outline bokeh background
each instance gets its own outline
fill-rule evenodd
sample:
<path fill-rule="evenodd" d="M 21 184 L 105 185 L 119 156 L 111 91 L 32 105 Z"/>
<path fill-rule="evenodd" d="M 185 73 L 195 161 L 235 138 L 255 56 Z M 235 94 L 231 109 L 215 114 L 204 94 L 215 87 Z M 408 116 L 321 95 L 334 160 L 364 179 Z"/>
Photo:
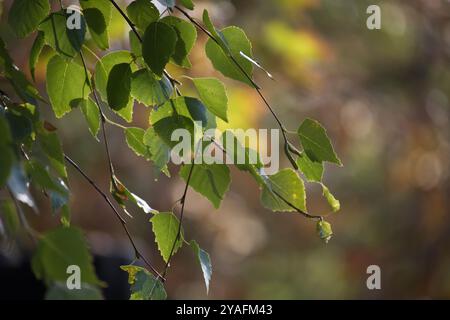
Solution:
<path fill-rule="evenodd" d="M 260 205 L 258 188 L 252 177 L 232 169 L 233 184 L 219 211 L 192 189 L 188 195 L 184 227 L 187 239 L 196 239 L 211 256 L 214 270 L 210 293 L 207 297 L 200 269 L 189 247 L 182 249 L 174 258 L 166 285 L 170 298 L 271 299 L 303 299 L 450 298 L 450 183 L 449 179 L 450 45 L 450 2 L 446 0 L 282 0 L 198 1 L 194 16 L 201 17 L 202 8 L 208 8 L 217 26 L 236 25 L 244 29 L 252 42 L 254 55 L 275 77 L 275 82 L 257 71 L 255 76 L 289 129 L 295 130 L 305 117 L 316 118 L 326 127 L 345 166 L 327 166 L 324 180 L 341 202 L 341 211 L 330 216 L 335 235 L 326 246 L 316 235 L 314 223 L 296 214 L 278 214 L 267 211 Z M 104 202 L 76 172 L 69 168 L 73 224 L 85 229 L 96 260 L 100 278 L 112 283 L 105 293 L 107 298 L 128 298 L 126 276 L 118 266 L 132 260 L 132 250 L 120 226 Z M 172 180 L 157 174 L 150 164 L 129 150 L 120 129 L 108 127 L 113 159 L 120 178 L 129 188 L 159 210 L 169 210 L 182 193 L 184 183 L 177 175 L 177 168 L 171 166 Z M 276 124 L 251 88 L 225 79 L 214 71 L 203 50 L 206 39 L 202 34 L 190 57 L 194 67 L 186 73 L 191 76 L 217 76 L 227 82 L 230 101 L 230 127 L 251 128 L 276 128 Z M 107 191 L 108 173 L 103 146 L 91 137 L 81 113 L 77 110 L 57 121 L 48 107 L 42 114 L 58 127 L 66 153 L 73 158 Z M 31 246 L 25 238 L 1 246 L 0 263 L 16 271 L 17 279 L 1 271 L 0 297 L 39 297 L 43 290 L 29 272 L 27 256 Z M 132 207 L 135 217 L 129 225 L 144 253 L 162 269 L 163 263 L 155 247 L 148 218 Z M 6 41 L 15 61 L 23 70 L 27 70 L 27 58 L 33 39 L 15 40 L 6 23 L 6 13 L 12 1 L 4 0 L 0 34 Z M 41 216 L 27 215 L 35 229 L 44 231 L 58 224 L 58 217 L 52 217 L 45 199 L 35 192 L 41 208 Z M 114 13 L 111 50 L 128 47 L 128 28 L 118 15 Z M 330 212 L 319 185 L 308 184 L 308 206 L 311 212 Z M 382 12 L 382 29 L 370 31 L 366 26 L 366 9 L 371 3 L 380 5 Z M 371 291 L 366 288 L 367 266 L 380 265 L 382 273 L 382 289 Z M 45 87 L 45 66 L 50 52 L 43 52 L 37 71 L 37 81 L 42 93 Z M 147 127 L 149 110 L 142 106 L 135 106 L 134 125 Z M 170 66 L 170 72 L 177 77 L 186 72 Z M 9 91 L 5 81 L 0 79 L 1 90 Z M 183 93 L 193 94 L 192 88 L 184 86 Z M 24 287 L 16 288 L 20 277 Z M 290 165 L 283 159 L 282 166 Z"/>

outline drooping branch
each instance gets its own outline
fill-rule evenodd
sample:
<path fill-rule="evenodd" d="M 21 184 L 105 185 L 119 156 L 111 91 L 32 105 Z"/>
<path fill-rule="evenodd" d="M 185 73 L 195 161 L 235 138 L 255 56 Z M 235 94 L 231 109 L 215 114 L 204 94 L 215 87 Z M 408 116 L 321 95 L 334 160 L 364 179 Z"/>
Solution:
<path fill-rule="evenodd" d="M 244 69 L 240 64 L 235 58 L 232 54 L 225 54 L 230 60 L 250 82 L 270 112 L 273 116 L 279 126 L 281 130 L 285 145 L 284 148 L 285 153 L 294 169 L 298 171 L 298 167 L 292 155 L 293 154 L 297 155 L 301 154 L 289 140 L 287 136 L 288 131 L 270 104 L 260 88 L 248 73 Z M 196 26 L 213 41 L 220 46 L 219 42 L 206 28 L 195 19 L 188 14 L 184 9 L 178 6 L 174 7 L 180 12 L 190 21 Z M 273 190 L 273 193 L 289 206 L 307 218 L 312 219 L 317 219 L 321 220 L 324 217 L 317 215 L 312 215 L 298 208 L 277 192 Z"/>
<path fill-rule="evenodd" d="M 138 249 L 134 240 L 128 228 L 125 220 L 120 214 L 114 206 L 110 199 L 86 173 L 81 169 L 79 165 L 74 162 L 71 158 L 66 155 L 64 155 L 65 160 L 84 177 L 87 182 L 100 194 L 112 210 L 117 218 L 121 224 L 135 252 L 136 258 L 144 260 L 144 262 L 151 270 L 155 275 L 165 281 L 164 276 L 160 274 Z"/>

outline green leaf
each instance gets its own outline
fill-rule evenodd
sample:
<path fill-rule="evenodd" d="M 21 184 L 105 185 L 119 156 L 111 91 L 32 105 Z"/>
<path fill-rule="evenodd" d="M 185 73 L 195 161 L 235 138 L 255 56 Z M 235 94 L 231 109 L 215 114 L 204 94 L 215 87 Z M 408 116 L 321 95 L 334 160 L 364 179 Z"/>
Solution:
<path fill-rule="evenodd" d="M 230 170 L 226 165 L 222 164 L 202 165 L 194 165 L 189 185 L 196 191 L 204 196 L 213 204 L 217 210 L 220 206 L 221 202 L 224 198 L 225 193 L 228 191 L 231 181 Z M 184 165 L 180 171 L 180 175 L 186 182 L 190 171 L 191 165 Z"/>
<path fill-rule="evenodd" d="M 161 78 L 166 65 L 169 62 L 170 58 L 175 51 L 177 40 L 177 35 L 174 29 L 166 24 L 161 22 L 152 22 L 147 28 L 143 37 L 142 54 L 145 61 L 151 71 Z"/>
<path fill-rule="evenodd" d="M 130 3 L 130 5 L 126 8 L 127 14 L 130 19 L 134 24 L 138 28 L 144 32 L 149 25 L 149 24 L 159 19 L 160 14 L 158 10 L 153 3 L 147 0 L 137 0 Z"/>
<path fill-rule="evenodd" d="M 144 62 L 142 58 L 142 45 L 135 33 L 131 30 L 129 32 L 129 39 L 130 47 L 131 51 L 136 58 L 137 56 L 137 59 L 136 59 L 139 63 L 140 64 L 144 64 Z"/>
<path fill-rule="evenodd" d="M 58 55 L 52 57 L 47 66 L 47 84 L 46 82 L 47 91 L 53 110 L 57 118 L 60 118 L 77 106 L 89 95 L 89 88 L 86 82 L 86 75 L 83 67 L 73 61 L 67 60 Z"/>
<path fill-rule="evenodd" d="M 196 78 L 192 80 L 199 94 L 200 98 L 205 105 L 212 113 L 220 118 L 226 122 L 228 122 L 227 112 L 228 104 L 228 99 L 225 86 L 222 82 L 215 78 Z"/>
<path fill-rule="evenodd" d="M 333 234 L 331 224 L 323 220 L 319 220 L 317 223 L 316 228 L 318 234 L 321 239 L 327 243 L 328 243 L 331 238 Z"/>
<path fill-rule="evenodd" d="M 303 147 L 305 152 L 312 161 L 317 162 L 322 162 L 326 161 L 330 162 L 335 163 L 340 166 L 343 166 L 340 160 L 337 156 L 335 152 L 328 136 L 325 129 L 316 121 L 311 119 L 305 119 L 298 129 L 298 134 Z"/>
<path fill-rule="evenodd" d="M 168 79 L 164 76 L 161 80 L 157 80 L 148 69 L 142 69 L 133 73 L 132 77 L 131 88 L 131 95 L 138 101 L 143 104 L 147 106 L 151 106 L 160 105 L 167 101 L 173 93 L 173 87 Z"/>
<path fill-rule="evenodd" d="M 56 215 L 61 210 L 61 220 L 63 225 L 70 226 L 70 214 L 69 201 L 70 197 L 69 190 L 63 179 L 57 178 L 55 183 L 62 189 L 64 190 L 64 194 L 59 192 L 50 190 L 49 193 L 51 204 L 53 214 Z"/>
<path fill-rule="evenodd" d="M 44 129 L 39 135 L 39 142 L 41 147 L 55 171 L 63 178 L 67 178 L 67 171 L 65 165 L 64 154 L 62 148 L 61 143 L 58 136 L 55 132 L 47 132 Z"/>
<path fill-rule="evenodd" d="M 323 184 L 322 183 L 323 195 L 327 200 L 329 204 L 333 211 L 334 212 L 336 212 L 340 210 L 340 201 L 335 198 L 334 196 L 327 187 Z"/>
<path fill-rule="evenodd" d="M 112 13 L 112 5 L 110 1 L 106 0 L 80 0 L 80 5 L 83 10 L 83 13 L 92 38 L 97 45 L 100 49 L 105 50 L 109 48 L 109 41 L 108 28 L 110 24 Z"/>
<path fill-rule="evenodd" d="M 192 0 L 180 0 L 180 3 L 185 7 L 190 10 L 194 10 L 194 4 Z"/>
<path fill-rule="evenodd" d="M 14 154 L 11 148 L 12 138 L 8 122 L 4 116 L 0 112 L 0 187 L 3 187 L 8 180 L 14 161 Z"/>
<path fill-rule="evenodd" d="M 98 278 L 97 279 L 92 261 L 92 257 L 87 247 L 87 244 L 83 234 L 80 230 L 72 227 L 59 227 L 43 235 L 38 245 L 32 260 L 32 268 L 35 275 L 38 279 L 42 279 L 48 284 L 54 281 L 59 281 L 66 282 L 68 276 L 67 269 L 70 265 L 77 265 L 81 270 L 81 282 L 96 285 L 102 284 Z"/>
<path fill-rule="evenodd" d="M 205 50 L 208 57 L 212 63 L 215 69 L 222 73 L 226 77 L 243 82 L 253 87 L 255 86 L 242 71 L 243 69 L 250 78 L 252 78 L 253 71 L 253 64 L 241 55 L 240 52 L 242 52 L 249 57 L 253 57 L 251 44 L 243 30 L 237 27 L 232 26 L 221 30 L 219 35 L 224 39 L 223 42 L 227 45 L 227 50 L 226 50 L 210 39 L 206 42 Z M 242 68 L 242 70 L 233 63 L 230 56 L 234 58 Z"/>
<path fill-rule="evenodd" d="M 39 31 L 32 46 L 29 58 L 29 66 L 33 81 L 35 81 L 35 67 L 37 63 L 42 50 L 45 44 L 45 40 L 44 33 L 40 31 Z"/>
<path fill-rule="evenodd" d="M 9 200 L 2 200 L 0 203 L 0 236 L 6 236 L 7 238 L 11 237 L 11 238 L 16 236 L 20 228 L 20 221 L 16 211 L 16 208 L 13 201 Z"/>
<path fill-rule="evenodd" d="M 128 273 L 128 282 L 131 286 L 131 293 L 130 300 L 163 300 L 167 299 L 167 295 L 162 282 L 156 278 L 144 268 L 132 265 L 127 265 L 125 266 L 121 266 L 120 268 Z"/>
<path fill-rule="evenodd" d="M 4 41 L 0 37 L 0 72 L 10 81 L 16 92 L 20 97 L 22 99 L 36 106 L 38 100 L 43 100 L 39 94 L 38 90 L 28 81 L 24 74 L 20 70 L 13 62 L 7 51 Z"/>
<path fill-rule="evenodd" d="M 108 77 L 107 88 L 107 100 L 110 107 L 114 110 L 119 113 L 122 109 L 126 109 L 129 103 L 131 96 L 131 73 L 132 75 L 130 64 L 126 63 L 121 63 L 112 67 Z"/>
<path fill-rule="evenodd" d="M 14 155 L 10 147 L 6 145 L 0 145 L 0 187 L 3 187 L 8 180 L 8 178 L 10 175 L 11 170 L 13 166 L 14 159 Z"/>
<path fill-rule="evenodd" d="M 170 156 L 170 149 L 166 143 L 156 134 L 154 128 L 150 127 L 145 133 L 143 140 L 145 145 L 147 146 L 149 151 L 151 155 L 151 159 L 154 163 L 157 168 L 164 173 L 169 177 L 171 177 L 167 167 L 167 163 L 169 162 Z"/>
<path fill-rule="evenodd" d="M 86 25 L 84 17 L 81 14 L 81 28 L 67 29 L 67 23 L 68 15 L 63 11 L 53 13 L 41 23 L 39 27 L 40 31 L 44 32 L 45 36 L 45 42 L 61 55 L 72 59 L 80 51 L 85 39 Z"/>
<path fill-rule="evenodd" d="M 200 264 L 202 271 L 207 292 L 207 295 L 209 292 L 209 285 L 211 280 L 212 274 L 212 266 L 210 257 L 208 253 L 199 247 L 198 243 L 195 240 L 189 241 L 192 248 Z"/>
<path fill-rule="evenodd" d="M 8 21 L 9 24 L 17 36 L 22 38 L 25 37 L 36 29 L 41 21 L 49 14 L 50 10 L 49 0 L 15 0 L 9 12 Z"/>
<path fill-rule="evenodd" d="M 45 296 L 45 300 L 102 300 L 103 298 L 102 294 L 100 290 L 94 286 L 88 284 L 82 283 L 80 289 L 72 290 L 68 289 L 66 282 L 56 282 L 47 291 Z"/>
<path fill-rule="evenodd" d="M 190 137 L 194 137 L 195 128 L 194 124 L 191 119 L 177 114 L 172 116 L 166 117 L 162 119 L 155 123 L 154 123 L 153 127 L 158 136 L 171 148 L 175 147 L 179 142 L 177 141 L 173 141 L 172 138 L 174 131 L 182 129 L 186 130 L 190 133 Z M 193 143 L 190 145 L 194 146 L 194 141 L 190 141 Z"/>
<path fill-rule="evenodd" d="M 307 154 L 303 153 L 298 157 L 296 162 L 301 172 L 304 174 L 308 181 L 315 182 L 319 182 L 322 180 L 324 168 L 322 163 L 320 162 L 315 162 L 310 159 Z"/>
<path fill-rule="evenodd" d="M 263 187 L 263 191 L 261 196 L 261 200 L 264 207 L 273 211 L 289 212 L 296 211 L 278 196 L 281 196 L 291 204 L 303 211 L 306 211 L 306 199 L 304 183 L 293 169 L 284 169 L 273 175 L 269 176 L 263 176 L 265 183 Z"/>
<path fill-rule="evenodd" d="M 38 162 L 34 159 L 30 159 L 26 164 L 27 173 L 31 176 L 31 181 L 35 184 L 39 186 L 47 191 L 53 191 L 57 193 L 61 196 L 68 197 L 68 190 L 60 184 L 55 182 L 50 175 L 46 169 Z"/>
<path fill-rule="evenodd" d="M 164 213 L 159 213 L 153 216 L 150 220 L 152 224 L 152 228 L 158 248 L 165 262 L 167 263 L 172 252 L 172 256 L 182 247 L 183 241 L 183 230 L 181 229 L 180 237 L 177 239 L 180 223 L 177 217 L 171 212 L 162 212 Z"/>
<path fill-rule="evenodd" d="M 230 53 L 230 49 L 227 45 L 226 41 L 222 34 L 216 29 L 212 22 L 210 18 L 209 13 L 206 9 L 204 9 L 202 18 L 204 24 L 206 28 L 211 34 L 218 44 L 223 50 L 224 52 L 229 53 Z"/>
<path fill-rule="evenodd" d="M 150 124 L 154 125 L 157 122 L 164 118 L 179 115 L 190 119 L 193 121 L 197 121 L 202 123 L 203 128 L 210 128 L 215 127 L 215 122 L 208 118 L 207 111 L 205 107 L 201 101 L 195 98 L 189 97 L 178 97 L 168 101 L 163 105 L 156 110 L 153 111 L 150 116 Z"/>
<path fill-rule="evenodd" d="M 16 108 L 10 108 L 5 112 L 5 116 L 9 123 L 10 133 L 11 131 L 12 137 L 14 142 L 23 142 L 32 137 L 29 136 L 33 133 L 33 123 L 29 117 L 26 113 L 28 110 L 22 107 L 16 106 Z"/>
<path fill-rule="evenodd" d="M 108 101 L 108 82 L 111 70 L 113 69 L 113 67 L 119 64 L 131 64 L 133 60 L 132 52 L 126 51 L 114 51 L 102 57 L 97 63 L 95 69 L 95 82 L 96 88 L 99 92 L 104 101 Z M 128 122 L 131 122 L 132 118 L 133 108 L 133 99 L 129 99 L 127 106 L 117 111 L 118 110 L 112 109 L 116 112 L 124 119 Z M 131 71 L 133 71 L 133 66 L 131 66 Z"/>
<path fill-rule="evenodd" d="M 130 201 L 135 204 L 145 212 L 143 213 L 150 214 L 148 213 L 157 214 L 158 211 L 150 207 L 147 202 L 135 194 L 129 191 L 116 176 L 113 176 L 113 180 L 111 182 L 110 191 L 114 198 L 117 202 L 130 217 L 132 217 L 131 214 L 127 211 L 126 204 L 127 201 Z"/>
<path fill-rule="evenodd" d="M 36 212 L 38 211 L 32 196 L 31 195 L 28 188 L 28 182 L 25 176 L 23 169 L 19 163 L 15 163 L 12 167 L 10 173 L 7 184 L 13 195 L 16 200 L 21 202 L 27 205 L 32 208 Z"/>
<path fill-rule="evenodd" d="M 144 138 L 145 130 L 140 128 L 131 127 L 124 130 L 127 144 L 128 144 L 129 148 L 133 150 L 136 154 L 136 155 L 144 157 L 145 159 L 149 159 L 151 158 L 151 154 L 147 145 L 144 144 Z"/>
<path fill-rule="evenodd" d="M 197 32 L 195 26 L 191 23 L 187 21 L 174 16 L 166 16 L 161 21 L 172 27 L 176 32 L 178 38 L 176 43 L 175 50 L 172 56 L 172 61 L 176 64 L 180 66 L 185 68 L 189 68 L 192 66 L 188 58 L 190 52 L 194 46 L 197 38 Z"/>
<path fill-rule="evenodd" d="M 84 101 L 81 105 L 81 110 L 88 124 L 89 130 L 94 137 L 96 138 L 100 127 L 100 119 L 101 121 L 99 109 L 96 103 L 89 97 L 88 99 Z"/>
<path fill-rule="evenodd" d="M 130 51 L 120 50 L 111 52 L 102 57 L 97 63 L 95 67 L 95 82 L 96 88 L 100 93 L 101 96 L 106 102 L 107 98 L 107 84 L 110 72 L 113 67 L 118 64 L 126 63 L 131 64 L 134 59 Z"/>

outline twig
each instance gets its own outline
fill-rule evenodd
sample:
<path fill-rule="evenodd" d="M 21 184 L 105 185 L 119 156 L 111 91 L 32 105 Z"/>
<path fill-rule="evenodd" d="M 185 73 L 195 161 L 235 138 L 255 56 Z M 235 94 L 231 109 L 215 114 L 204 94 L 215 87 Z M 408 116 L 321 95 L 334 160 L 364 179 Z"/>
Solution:
<path fill-rule="evenodd" d="M 284 149 L 285 153 L 295 170 L 298 170 L 298 167 L 291 153 L 298 154 L 299 152 L 289 140 L 287 136 L 289 132 L 284 125 L 262 92 L 260 88 L 252 78 L 243 68 L 237 60 L 230 54 L 226 54 L 227 56 L 253 86 L 264 103 L 273 116 L 279 126 L 281 130 L 285 145 Z M 196 26 L 204 33 L 213 41 L 220 46 L 219 41 L 202 25 L 189 15 L 185 10 L 178 6 L 174 7 L 179 11 L 190 21 Z M 317 215 L 312 215 L 298 208 L 278 193 L 274 192 L 278 197 L 288 205 L 304 216 L 311 219 L 322 219 L 322 217 Z"/>
<path fill-rule="evenodd" d="M 143 260 L 146 265 L 150 268 L 152 272 L 154 272 L 156 276 L 164 280 L 165 282 L 165 279 L 152 265 L 138 249 L 130 233 L 125 220 L 120 214 L 114 206 L 111 201 L 108 197 L 98 186 L 71 158 L 66 155 L 64 155 L 65 160 L 75 168 L 88 182 L 104 199 L 113 211 L 115 215 L 121 224 L 135 252 L 136 258 Z"/>

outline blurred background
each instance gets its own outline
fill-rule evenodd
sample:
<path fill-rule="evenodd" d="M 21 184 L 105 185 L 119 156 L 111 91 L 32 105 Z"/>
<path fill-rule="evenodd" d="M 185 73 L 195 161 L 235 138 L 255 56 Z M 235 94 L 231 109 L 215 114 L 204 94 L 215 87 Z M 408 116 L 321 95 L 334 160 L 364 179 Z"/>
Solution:
<path fill-rule="evenodd" d="M 207 200 L 191 189 L 188 195 L 184 226 L 186 239 L 196 239 L 212 257 L 213 273 L 210 294 L 206 295 L 200 268 L 190 249 L 185 247 L 174 258 L 166 284 L 169 298 L 254 299 L 303 299 L 450 298 L 450 183 L 449 179 L 450 135 L 450 2 L 446 0 L 282 0 L 198 1 L 193 15 L 200 18 L 204 8 L 208 8 L 217 27 L 236 25 L 244 29 L 252 42 L 254 56 L 274 75 L 275 83 L 258 71 L 255 76 L 289 130 L 295 130 L 305 117 L 317 118 L 326 128 L 345 167 L 327 165 L 324 180 L 341 203 L 341 212 L 329 216 L 336 236 L 326 245 L 316 236 L 315 224 L 296 214 L 268 212 L 260 205 L 258 185 L 247 175 L 232 168 L 232 186 L 218 211 Z M 118 267 L 133 260 L 133 252 L 120 226 L 105 203 L 76 172 L 69 168 L 73 224 L 85 230 L 96 259 L 98 276 L 111 284 L 105 292 L 106 298 L 127 298 L 129 294 L 125 274 Z M 170 167 L 173 179 L 157 174 L 150 164 L 128 149 L 121 129 L 108 127 L 113 159 L 120 179 L 135 193 L 147 200 L 152 207 L 163 211 L 171 208 L 182 193 L 184 184 L 177 174 L 177 168 Z M 191 55 L 193 70 L 168 69 L 176 76 L 217 76 L 226 82 L 230 100 L 230 124 L 221 123 L 220 128 L 276 128 L 276 123 L 251 88 L 223 77 L 214 71 L 204 52 L 205 35 L 199 34 L 199 40 Z M 76 110 L 61 120 L 56 120 L 47 106 L 42 112 L 58 129 L 66 153 L 79 163 L 104 189 L 108 190 L 108 171 L 103 146 L 92 138 L 80 110 Z M 23 238 L 15 243 L 1 244 L 0 265 L 9 266 L 8 273 L 0 268 L 0 297 L 38 297 L 43 294 L 43 287 L 34 281 L 26 259 L 31 245 Z M 132 207 L 135 218 L 129 223 L 142 251 L 162 269 L 163 263 L 155 246 L 148 218 Z M 27 58 L 33 39 L 15 40 L 6 23 L 6 15 L 12 1 L 4 0 L 1 24 L 1 33 L 17 65 L 28 73 Z M 35 197 L 40 200 L 41 216 L 28 215 L 32 225 L 40 232 L 58 225 L 59 219 L 51 215 L 47 201 L 35 191 Z M 120 17 L 114 12 L 111 50 L 128 48 L 128 29 Z M 309 211 L 317 213 L 330 212 L 319 185 L 307 184 Z M 382 290 L 369 291 L 366 286 L 366 267 L 374 264 L 381 267 Z M 382 30 L 368 30 L 366 8 L 377 3 L 382 11 Z M 37 71 L 37 81 L 41 92 L 45 92 L 45 68 L 50 52 L 43 52 Z M 147 128 L 149 109 L 136 105 L 133 124 Z M 187 85 L 181 89 L 186 94 L 195 94 Z M 9 90 L 2 79 L 1 90 Z M 284 159 L 282 165 L 287 168 L 290 164 Z M 127 1 L 119 1 L 124 9 Z M 19 278 L 11 276 L 12 269 Z"/>

